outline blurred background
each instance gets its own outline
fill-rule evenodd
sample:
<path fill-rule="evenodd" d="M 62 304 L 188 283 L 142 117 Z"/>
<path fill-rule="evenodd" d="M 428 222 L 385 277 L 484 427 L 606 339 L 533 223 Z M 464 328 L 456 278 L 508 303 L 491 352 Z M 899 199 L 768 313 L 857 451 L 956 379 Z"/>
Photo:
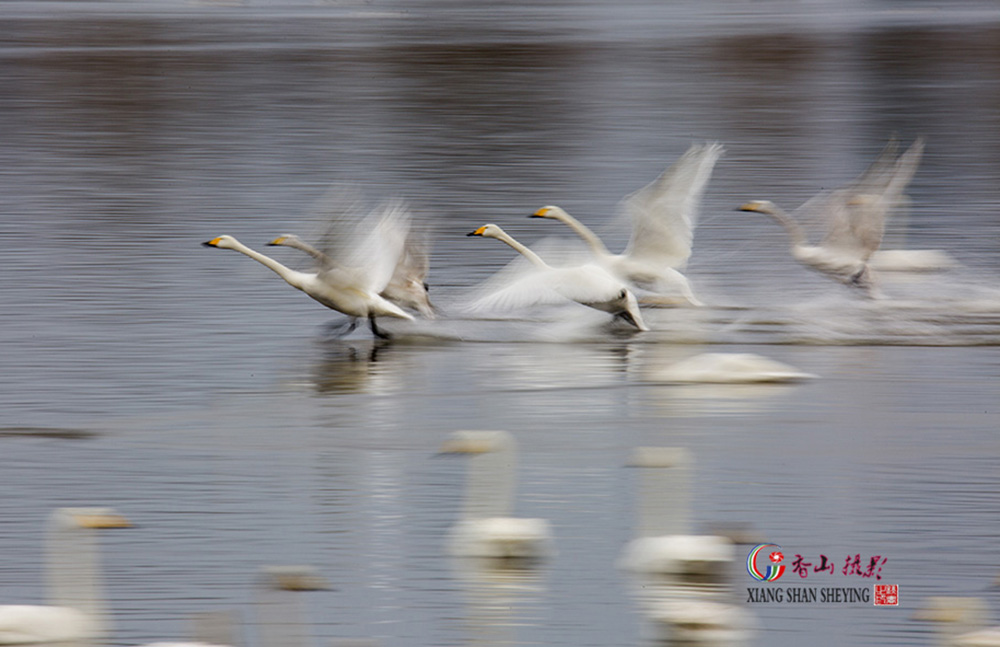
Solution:
<path fill-rule="evenodd" d="M 136 526 L 101 536 L 113 645 L 189 637 L 193 615 L 234 610 L 254 646 L 254 587 L 265 564 L 311 564 L 332 586 L 305 596 L 311 644 L 366 638 L 383 645 L 641 645 L 658 635 L 617 559 L 636 531 L 640 476 L 626 465 L 635 446 L 685 447 L 694 461 L 685 486 L 693 533 L 736 525 L 792 555 L 832 557 L 838 573 L 783 577 L 786 584 L 870 587 L 874 580 L 840 574 L 845 555 L 886 556 L 881 582 L 900 585 L 899 609 L 854 605 L 746 605 L 758 625 L 750 645 L 937 645 L 936 628 L 912 615 L 926 596 L 977 596 L 998 610 L 996 537 L 1000 529 L 1000 286 L 1000 8 L 993 2 L 875 0 L 479 3 L 437 0 L 341 2 L 22 1 L 0 5 L 0 236 L 0 345 L 0 603 L 44 601 L 43 528 L 51 508 L 70 505 L 112 505 Z M 561 321 L 476 321 L 459 314 L 470 290 L 513 258 L 510 248 L 464 234 L 492 221 L 529 244 L 567 231 L 526 216 L 544 204 L 558 204 L 603 234 L 613 252 L 625 246 L 628 232 L 609 227 L 621 198 L 651 180 L 695 142 L 718 141 L 726 146 L 703 201 L 688 277 L 706 307 L 650 310 L 651 333 L 628 337 L 599 328 L 567 335 Z M 309 233 L 316 225 L 315 206 L 332 183 L 355 182 L 374 198 L 404 197 L 432 233 L 430 289 L 443 314 L 409 337 L 401 323 L 394 343 L 330 338 L 325 325 L 342 320 L 241 255 L 201 247 L 200 242 L 228 233 L 254 248 L 285 232 Z M 790 209 L 859 175 L 892 135 L 927 142 L 923 162 L 909 188 L 910 207 L 890 222 L 884 247 L 945 250 L 959 264 L 948 271 L 883 277 L 886 300 L 874 303 L 794 263 L 783 231 L 762 215 L 734 211 L 749 198 L 770 199 Z M 437 456 L 441 441 L 457 429 L 507 429 L 519 443 L 516 513 L 549 520 L 557 554 L 536 568 L 506 577 L 479 577 L 457 568 L 444 549 L 448 529 L 458 518 L 467 461 Z M 703 351 L 760 353 L 820 377 L 803 385 L 661 385 L 656 370 Z M 735 603 L 753 582 L 743 569 L 744 545 L 731 566 Z M 304 266 L 294 250 L 277 250 L 276 259 Z"/>

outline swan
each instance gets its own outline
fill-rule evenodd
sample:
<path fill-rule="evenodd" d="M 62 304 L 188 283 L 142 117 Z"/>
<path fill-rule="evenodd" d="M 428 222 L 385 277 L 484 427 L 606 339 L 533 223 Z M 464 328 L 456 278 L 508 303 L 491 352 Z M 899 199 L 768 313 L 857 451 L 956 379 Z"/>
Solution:
<path fill-rule="evenodd" d="M 101 582 L 96 530 L 130 527 L 129 521 L 110 508 L 60 508 L 52 512 L 48 520 L 46 536 L 48 595 L 51 606 L 23 605 L 0 606 L 0 644 L 60 643 L 78 645 L 99 645 L 105 642 L 108 631 L 109 618 L 104 605 L 103 586 Z"/>
<path fill-rule="evenodd" d="M 648 377 L 649 381 L 680 383 L 745 384 L 758 383 L 784 383 L 805 381 L 817 377 L 799 370 L 794 367 L 760 355 L 749 353 L 704 353 L 693 356 L 651 373 Z"/>
<path fill-rule="evenodd" d="M 409 236 L 403 252 L 386 287 L 380 292 L 380 296 L 402 307 L 414 309 L 427 318 L 435 318 L 435 310 L 429 299 L 429 289 L 425 279 L 429 268 L 429 259 L 425 247 Z M 321 268 L 328 268 L 333 263 L 326 254 L 301 238 L 294 234 L 283 234 L 268 242 L 267 246 L 284 246 L 300 250 L 308 254 L 316 260 Z"/>
<path fill-rule="evenodd" d="M 640 447 L 635 450 L 630 465 L 644 470 L 640 480 L 638 536 L 626 546 L 619 564 L 622 569 L 636 573 L 664 577 L 671 583 L 678 585 L 696 583 L 716 586 L 725 583 L 724 570 L 733 559 L 733 546 L 729 538 L 709 535 L 691 535 L 690 530 L 690 452 L 681 448 L 657 447 Z"/>
<path fill-rule="evenodd" d="M 636 593 L 642 603 L 645 615 L 652 621 L 660 639 L 673 644 L 740 644 L 747 640 L 754 625 L 753 616 L 730 602 L 731 590 L 728 573 L 734 558 L 734 546 L 728 538 L 714 535 L 695 535 L 690 533 L 690 467 L 692 459 L 687 449 L 666 447 L 638 447 L 628 465 L 643 469 L 640 478 L 638 536 L 627 545 L 619 562 L 619 567 L 632 573 L 638 579 Z"/>
<path fill-rule="evenodd" d="M 693 145 L 682 157 L 650 184 L 625 199 L 625 208 L 631 218 L 632 226 L 630 242 L 623 254 L 612 254 L 595 233 L 560 207 L 549 205 L 534 212 L 531 217 L 553 219 L 564 223 L 583 239 L 600 264 L 621 280 L 641 288 L 661 293 L 679 289 L 686 300 L 693 305 L 703 305 L 694 295 L 687 279 L 681 272 L 690 256 L 700 202 L 715 165 L 724 150 L 719 143 Z"/>
<path fill-rule="evenodd" d="M 891 141 L 863 175 L 846 187 L 814 198 L 804 205 L 802 210 L 819 212 L 828 222 L 828 230 L 821 245 L 811 245 L 804 230 L 794 218 L 772 202 L 765 200 L 753 200 L 742 205 L 738 210 L 768 214 L 784 227 L 790 238 L 792 256 L 800 263 L 847 285 L 861 289 L 871 298 L 880 297 L 869 261 L 880 245 L 884 231 L 886 218 L 904 199 L 903 192 L 919 165 L 924 143 L 919 139 L 902 155 L 895 159 L 896 143 Z"/>
<path fill-rule="evenodd" d="M 302 592 L 329 590 L 331 585 L 313 567 L 305 565 L 295 566 L 266 566 L 261 569 L 256 600 L 258 629 L 257 644 L 267 646 L 292 647 L 307 647 L 311 642 L 307 631 L 306 609 L 301 596 Z"/>
<path fill-rule="evenodd" d="M 974 597 L 942 597 L 930 597 L 923 607 L 914 614 L 914 619 L 936 623 L 938 632 L 938 644 L 944 647 L 1000 647 L 1000 627 L 987 627 L 988 608 L 985 599 Z"/>
<path fill-rule="evenodd" d="M 460 557 L 479 558 L 529 563 L 552 555 L 552 535 L 547 520 L 541 519 L 511 517 L 515 484 L 516 443 L 512 435 L 504 431 L 460 431 L 452 434 L 442 446 L 439 453 L 471 455 L 472 459 L 467 472 L 465 492 L 461 518 L 451 529 L 448 547 L 451 554 Z"/>
<path fill-rule="evenodd" d="M 271 269 L 290 285 L 302 291 L 325 306 L 352 317 L 350 331 L 356 326 L 358 318 L 368 318 L 373 334 L 381 338 L 389 338 L 388 334 L 377 327 L 376 316 L 387 316 L 414 321 L 413 316 L 379 294 L 388 282 L 391 271 L 380 274 L 375 267 L 368 273 L 361 267 L 338 267 L 316 272 L 301 272 L 293 270 L 273 259 L 246 246 L 232 236 L 222 235 L 202 244 L 221 249 L 231 249 L 246 255 Z"/>
<path fill-rule="evenodd" d="M 483 308 L 496 307 L 500 308 L 523 307 L 537 304 L 570 300 L 620 317 L 641 331 L 649 331 L 641 316 L 636 298 L 623 283 L 598 265 L 591 263 L 573 267 L 552 267 L 534 252 L 516 240 L 495 224 L 487 224 L 466 235 L 494 238 L 505 243 L 527 258 L 538 271 L 517 279 L 511 284 L 494 292 L 478 302 L 475 307 Z"/>

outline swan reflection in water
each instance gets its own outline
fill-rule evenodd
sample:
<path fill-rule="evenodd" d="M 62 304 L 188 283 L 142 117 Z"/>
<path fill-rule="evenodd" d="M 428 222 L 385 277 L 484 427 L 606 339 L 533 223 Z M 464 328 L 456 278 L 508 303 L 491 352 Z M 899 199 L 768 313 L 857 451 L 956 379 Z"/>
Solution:
<path fill-rule="evenodd" d="M 533 567 L 553 554 L 553 542 L 549 523 L 545 519 L 512 517 L 516 479 L 516 443 L 513 436 L 505 431 L 460 431 L 452 433 L 439 450 L 442 455 L 457 454 L 470 456 L 460 518 L 451 528 L 448 540 L 448 553 L 457 557 L 493 561 L 505 566 Z"/>
<path fill-rule="evenodd" d="M 657 641 L 673 645 L 743 645 L 750 640 L 755 623 L 753 617 L 733 599 L 729 572 L 734 560 L 734 548 L 729 538 L 712 535 L 693 535 L 690 508 L 690 454 L 682 448 L 644 447 L 635 449 L 630 465 L 641 470 L 638 501 L 639 508 L 637 537 L 626 546 L 619 563 L 620 567 L 632 575 L 635 595 Z"/>

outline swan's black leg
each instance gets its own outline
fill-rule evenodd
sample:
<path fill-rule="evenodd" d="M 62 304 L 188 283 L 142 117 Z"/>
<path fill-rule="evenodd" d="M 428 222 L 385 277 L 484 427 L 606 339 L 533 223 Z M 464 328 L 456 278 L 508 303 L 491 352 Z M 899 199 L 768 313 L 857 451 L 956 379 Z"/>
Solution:
<path fill-rule="evenodd" d="M 374 315 L 369 315 L 369 320 L 371 329 L 374 335 L 382 339 L 391 339 L 391 335 L 388 333 L 379 329 L 376 323 L 376 319 Z"/>
<path fill-rule="evenodd" d="M 353 317 L 346 323 L 339 323 L 335 324 L 331 323 L 328 327 L 329 334 L 338 337 L 344 336 L 354 331 L 358 324 L 358 319 Z"/>

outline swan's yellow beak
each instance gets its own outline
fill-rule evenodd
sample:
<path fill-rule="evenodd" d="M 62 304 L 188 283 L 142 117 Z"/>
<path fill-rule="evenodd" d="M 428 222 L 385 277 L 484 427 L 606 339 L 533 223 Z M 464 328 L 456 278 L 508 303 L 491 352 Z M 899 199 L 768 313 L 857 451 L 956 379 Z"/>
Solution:
<path fill-rule="evenodd" d="M 737 210 L 740 211 L 759 212 L 760 203 L 756 201 L 752 201 L 744 204 L 740 206 Z"/>
<path fill-rule="evenodd" d="M 132 525 L 125 517 L 112 510 L 97 510 L 90 512 L 80 512 L 75 514 L 74 518 L 78 526 L 82 528 L 95 529 L 128 528 Z"/>
<path fill-rule="evenodd" d="M 480 454 L 489 452 L 494 450 L 492 443 L 478 439 L 464 438 L 460 437 L 450 439 L 444 442 L 439 450 L 439 454 Z"/>
<path fill-rule="evenodd" d="M 280 236 L 267 243 L 268 246 L 276 246 L 283 245 L 288 238 L 285 236 Z"/>
<path fill-rule="evenodd" d="M 221 239 L 221 237 L 217 237 L 209 241 L 203 243 L 204 246 L 217 247 Z"/>
<path fill-rule="evenodd" d="M 547 217 L 550 211 L 549 207 L 542 207 L 528 217 L 537 217 L 542 218 Z"/>
<path fill-rule="evenodd" d="M 474 231 L 467 234 L 467 236 L 482 236 L 486 230 L 486 226 L 485 225 L 481 227 L 480 227 Z"/>

